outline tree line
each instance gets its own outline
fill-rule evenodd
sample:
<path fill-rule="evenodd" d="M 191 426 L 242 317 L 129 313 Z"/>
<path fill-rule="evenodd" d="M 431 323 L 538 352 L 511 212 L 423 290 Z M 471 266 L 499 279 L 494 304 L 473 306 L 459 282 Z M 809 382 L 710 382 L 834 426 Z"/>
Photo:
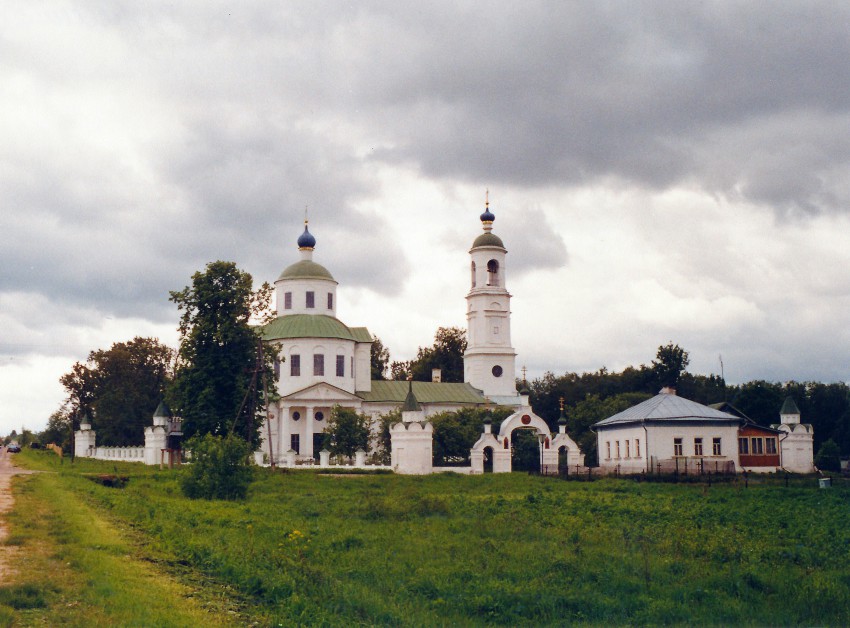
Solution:
<path fill-rule="evenodd" d="M 60 380 L 68 395 L 38 440 L 70 446 L 70 434 L 84 418 L 91 421 L 102 446 L 137 445 L 156 407 L 162 399 L 182 418 L 186 436 L 236 434 L 254 447 L 258 444 L 266 401 L 274 401 L 273 372 L 279 359 L 274 347 L 262 342 L 260 324 L 275 316 L 271 307 L 272 288 L 267 283 L 254 290 L 251 276 L 231 262 L 216 261 L 192 276 L 190 285 L 169 295 L 180 313 L 180 345 L 174 350 L 156 339 L 139 337 L 91 352 L 85 362 L 77 362 Z M 833 447 L 841 455 L 850 455 L 850 388 L 844 383 L 754 381 L 728 386 L 721 376 L 689 373 L 689 353 L 673 342 L 660 346 L 651 365 L 630 366 L 617 373 L 603 368 L 591 373 L 567 372 L 557 377 L 552 371 L 529 382 L 517 382 L 517 390 L 527 386 L 534 409 L 555 432 L 563 403 L 570 433 L 593 463 L 595 457 L 596 436 L 589 428 L 594 423 L 656 394 L 664 386 L 676 386 L 678 395 L 705 404 L 727 401 L 755 422 L 764 426 L 779 422 L 778 411 L 787 395 L 793 397 L 802 412 L 802 421 L 814 425 L 815 450 Z M 393 362 L 389 349 L 375 336 L 371 354 L 371 379 L 431 381 L 432 368 L 440 368 L 443 382 L 464 382 L 463 357 L 467 347 L 466 331 L 457 327 L 438 327 L 432 346 L 418 348 L 415 359 Z M 485 414 L 438 419 L 467 435 L 460 446 L 449 436 L 435 446 L 443 463 L 465 447 L 472 433 L 479 433 Z"/>

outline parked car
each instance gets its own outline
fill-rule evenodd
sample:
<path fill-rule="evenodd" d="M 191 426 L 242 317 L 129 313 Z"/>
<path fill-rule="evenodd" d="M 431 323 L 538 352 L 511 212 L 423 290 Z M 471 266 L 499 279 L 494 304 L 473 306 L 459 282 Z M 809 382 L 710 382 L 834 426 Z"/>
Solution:
<path fill-rule="evenodd" d="M 19 453 L 21 450 L 21 446 L 17 443 L 10 443 L 7 447 L 7 451 L 10 453 Z"/>

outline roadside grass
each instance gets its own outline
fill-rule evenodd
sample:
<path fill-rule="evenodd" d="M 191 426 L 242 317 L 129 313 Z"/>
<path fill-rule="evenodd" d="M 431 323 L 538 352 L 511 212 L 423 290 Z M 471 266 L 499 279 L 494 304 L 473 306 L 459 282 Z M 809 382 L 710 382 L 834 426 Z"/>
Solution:
<path fill-rule="evenodd" d="M 591 482 L 568 482 L 519 474 L 474 476 L 439 475 L 424 477 L 350 475 L 338 477 L 314 473 L 258 470 L 246 502 L 186 500 L 179 491 L 178 472 L 93 461 L 61 465 L 38 452 L 28 452 L 23 461 L 55 469 L 55 492 L 42 497 L 92 505 L 90 510 L 142 539 L 137 550 L 172 572 L 203 573 L 208 586 L 238 599 L 243 620 L 260 624 L 383 625 L 719 624 L 752 625 L 850 625 L 850 528 L 845 524 L 850 488 L 843 482 L 828 490 L 818 490 L 816 479 L 794 479 L 787 488 L 779 481 L 701 485 L 680 485 L 607 479 Z M 114 473 L 131 478 L 124 488 L 110 488 L 83 479 L 85 473 Z M 91 545 L 109 545 L 98 528 L 91 533 Z"/>
<path fill-rule="evenodd" d="M 67 478 L 59 474 L 41 474 L 14 478 L 15 508 L 9 516 L 10 535 L 6 543 L 18 546 L 15 583 L 0 585 L 0 625 L 93 625 L 158 626 L 237 625 L 236 615 L 225 612 L 221 617 L 222 604 L 217 602 L 207 609 L 197 598 L 195 590 L 163 572 L 139 556 L 138 548 L 96 508 L 80 500 L 78 493 L 68 490 Z"/>

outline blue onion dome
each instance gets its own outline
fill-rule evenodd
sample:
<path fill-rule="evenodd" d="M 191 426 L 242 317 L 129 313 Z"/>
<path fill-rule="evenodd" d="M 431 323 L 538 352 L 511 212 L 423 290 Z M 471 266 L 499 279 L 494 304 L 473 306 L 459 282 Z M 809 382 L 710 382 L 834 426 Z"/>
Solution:
<path fill-rule="evenodd" d="M 298 237 L 297 244 L 300 249 L 312 249 L 315 247 L 316 241 L 315 237 L 308 231 L 307 221 L 305 221 L 305 225 L 304 232 Z"/>
<path fill-rule="evenodd" d="M 502 241 L 499 237 L 492 233 L 492 226 L 495 216 L 489 209 L 489 190 L 485 202 L 485 211 L 480 216 L 484 232 L 475 239 L 472 246 L 473 248 L 482 247 L 496 247 L 504 249 L 504 245 Z"/>

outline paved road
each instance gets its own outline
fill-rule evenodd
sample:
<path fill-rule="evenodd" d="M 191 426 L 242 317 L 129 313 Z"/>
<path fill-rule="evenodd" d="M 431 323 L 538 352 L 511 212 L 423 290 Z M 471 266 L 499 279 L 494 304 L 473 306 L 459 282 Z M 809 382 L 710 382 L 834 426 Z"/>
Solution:
<path fill-rule="evenodd" d="M 14 454 L 9 454 L 4 447 L 0 447 L 0 585 L 12 575 L 11 566 L 14 561 L 14 554 L 17 548 L 4 545 L 5 539 L 8 533 L 6 527 L 5 519 L 3 515 L 13 507 L 13 498 L 11 492 L 11 476 L 21 474 L 29 474 L 34 472 L 18 468 L 13 465 Z"/>

